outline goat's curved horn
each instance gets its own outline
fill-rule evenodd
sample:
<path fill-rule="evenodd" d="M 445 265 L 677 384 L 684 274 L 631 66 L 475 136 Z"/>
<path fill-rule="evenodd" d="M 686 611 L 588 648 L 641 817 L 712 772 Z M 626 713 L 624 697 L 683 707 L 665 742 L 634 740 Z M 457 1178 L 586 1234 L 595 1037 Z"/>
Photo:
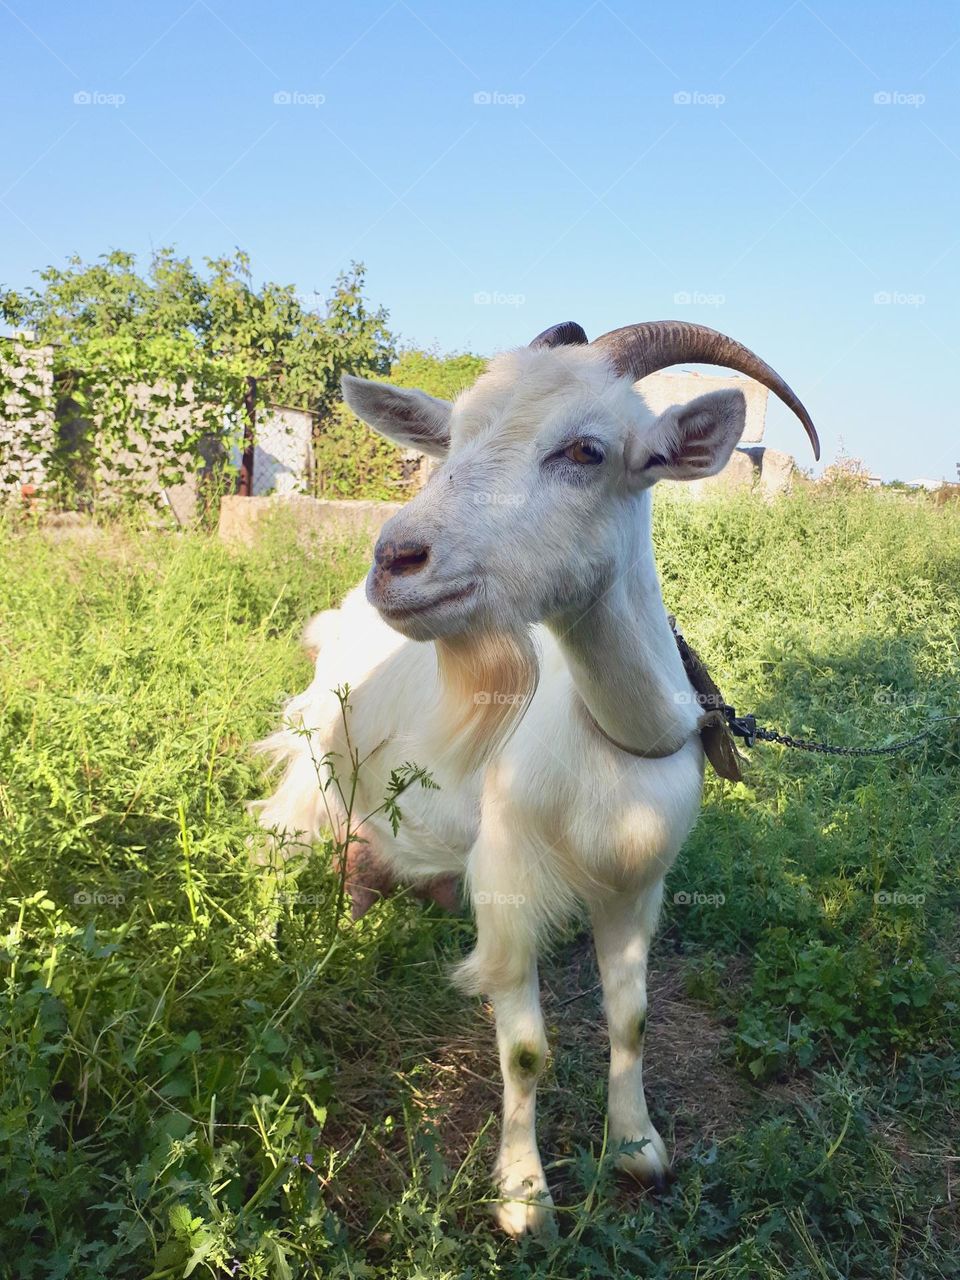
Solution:
<path fill-rule="evenodd" d="M 741 343 L 706 326 L 681 321 L 657 321 L 628 326 L 611 331 L 595 339 L 592 345 L 605 352 L 618 372 L 638 380 L 654 372 L 676 364 L 692 362 L 721 365 L 754 378 L 776 394 L 800 420 L 810 441 L 816 459 L 820 458 L 820 444 L 816 430 L 808 412 L 798 397 L 774 369 Z"/>
<path fill-rule="evenodd" d="M 529 345 L 533 348 L 550 348 L 567 345 L 583 345 L 588 343 L 588 338 L 583 328 L 575 322 L 569 321 L 554 325 L 540 333 Z"/>

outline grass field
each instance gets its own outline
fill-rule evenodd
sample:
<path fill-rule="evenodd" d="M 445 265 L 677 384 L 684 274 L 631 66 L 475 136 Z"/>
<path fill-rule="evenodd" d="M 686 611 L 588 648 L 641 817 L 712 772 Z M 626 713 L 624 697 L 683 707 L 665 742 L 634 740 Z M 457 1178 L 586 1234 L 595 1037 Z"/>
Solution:
<path fill-rule="evenodd" d="M 281 527 L 255 554 L 233 555 L 207 536 L 109 526 L 85 537 L 0 525 L 0 864 L 3 880 L 0 1094 L 0 1274 L 32 1278 L 291 1277 L 665 1277 L 815 1280 L 954 1277 L 960 1274 L 960 973 L 956 931 L 960 914 L 960 724 L 946 724 L 924 748 L 883 760 L 825 759 L 758 745 L 740 786 L 709 781 L 703 817 L 668 881 L 668 906 L 653 956 L 647 1074 L 652 1116 L 676 1155 L 677 1182 L 656 1197 L 619 1184 L 603 1156 L 604 1034 L 589 939 L 572 927 L 543 968 L 552 1060 L 541 1090 L 541 1145 L 560 1213 L 557 1239 L 513 1245 L 494 1234 L 486 1212 L 499 1097 L 490 1011 L 452 991 L 445 973 L 470 944 L 471 923 L 397 896 L 355 924 L 338 915 L 328 850 L 273 875 L 250 865 L 245 803 L 266 785 L 246 746 L 275 723 L 284 695 L 304 686 L 310 669 L 296 642 L 302 623 L 360 577 L 363 552 L 339 545 L 309 557 Z M 932 716 L 960 712 L 960 513 L 921 502 L 830 490 L 751 507 L 741 502 L 661 502 L 655 531 L 667 600 L 732 702 L 784 730 L 853 745 L 908 735 Z"/>

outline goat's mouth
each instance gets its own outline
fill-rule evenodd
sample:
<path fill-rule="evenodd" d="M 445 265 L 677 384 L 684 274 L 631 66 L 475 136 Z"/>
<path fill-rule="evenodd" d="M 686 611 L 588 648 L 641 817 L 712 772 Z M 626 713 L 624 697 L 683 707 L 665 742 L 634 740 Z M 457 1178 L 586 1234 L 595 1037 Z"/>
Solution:
<path fill-rule="evenodd" d="M 374 601 L 375 606 L 385 621 L 403 632 L 418 631 L 424 626 L 434 634 L 443 623 L 456 617 L 459 606 L 471 599 L 476 593 L 478 584 L 475 580 L 457 588 L 443 591 L 426 598 L 415 595 L 401 601 L 378 599 Z M 449 619 L 444 615 L 452 615 Z"/>

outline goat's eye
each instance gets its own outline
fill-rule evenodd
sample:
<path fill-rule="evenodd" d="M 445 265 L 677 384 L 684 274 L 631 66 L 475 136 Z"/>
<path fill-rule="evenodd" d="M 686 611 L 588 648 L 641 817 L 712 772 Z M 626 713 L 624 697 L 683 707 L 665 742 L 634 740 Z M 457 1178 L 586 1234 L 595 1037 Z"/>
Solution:
<path fill-rule="evenodd" d="M 580 439 L 575 441 L 564 450 L 564 455 L 573 462 L 582 465 L 595 465 L 601 463 L 604 459 L 604 454 L 600 446 L 590 440 Z"/>

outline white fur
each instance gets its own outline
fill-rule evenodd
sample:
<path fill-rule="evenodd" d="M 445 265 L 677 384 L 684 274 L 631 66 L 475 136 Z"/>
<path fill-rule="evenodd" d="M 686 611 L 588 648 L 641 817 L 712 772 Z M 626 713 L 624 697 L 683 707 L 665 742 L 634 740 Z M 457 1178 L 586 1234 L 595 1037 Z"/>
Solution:
<path fill-rule="evenodd" d="M 723 466 L 743 427 L 740 393 L 718 393 L 654 418 L 635 389 L 588 348 L 507 352 L 452 407 L 433 400 L 410 428 L 419 403 L 410 398 L 391 429 L 398 391 L 387 401 L 374 384 L 345 381 L 346 398 L 378 428 L 405 442 L 430 434 L 436 453 L 450 452 L 422 492 L 385 525 L 379 547 L 428 545 L 430 559 L 415 573 L 372 569 L 366 584 L 310 624 L 309 639 L 319 647 L 314 681 L 286 710 L 286 726 L 262 745 L 286 766 L 279 788 L 260 808 L 260 823 L 308 842 L 329 822 L 315 766 L 329 752 L 346 768 L 346 745 L 334 687 L 350 683 L 350 741 L 364 758 L 354 812 L 363 816 L 382 803 L 391 770 L 408 760 L 427 768 L 441 789 L 405 791 L 398 836 L 381 817 L 368 824 L 378 854 L 408 883 L 452 872 L 464 877 L 477 925 L 477 945 L 457 975 L 466 990 L 488 994 L 494 1004 L 505 1091 L 501 1147 L 496 1169 L 501 1225 L 515 1235 L 548 1222 L 549 1200 L 534 1129 L 535 1089 L 547 1050 L 537 987 L 537 949 L 551 928 L 584 903 L 593 919 L 611 1042 L 610 1140 L 646 1144 L 620 1157 L 625 1168 L 649 1180 L 667 1172 L 667 1152 L 648 1115 L 641 1081 L 647 955 L 668 870 L 699 813 L 703 767 L 697 714 L 662 603 L 650 533 L 651 484 L 661 474 L 703 474 Z M 438 686 L 438 646 L 489 633 L 522 636 L 529 632 L 539 653 L 539 682 L 517 688 L 511 735 L 484 755 L 444 749 L 454 732 Z M 555 452 L 578 434 L 601 443 L 605 462 L 580 470 Z M 465 586 L 472 594 L 420 613 L 418 607 Z M 678 750 L 661 758 L 642 758 L 619 749 L 610 739 L 641 751 Z"/>

